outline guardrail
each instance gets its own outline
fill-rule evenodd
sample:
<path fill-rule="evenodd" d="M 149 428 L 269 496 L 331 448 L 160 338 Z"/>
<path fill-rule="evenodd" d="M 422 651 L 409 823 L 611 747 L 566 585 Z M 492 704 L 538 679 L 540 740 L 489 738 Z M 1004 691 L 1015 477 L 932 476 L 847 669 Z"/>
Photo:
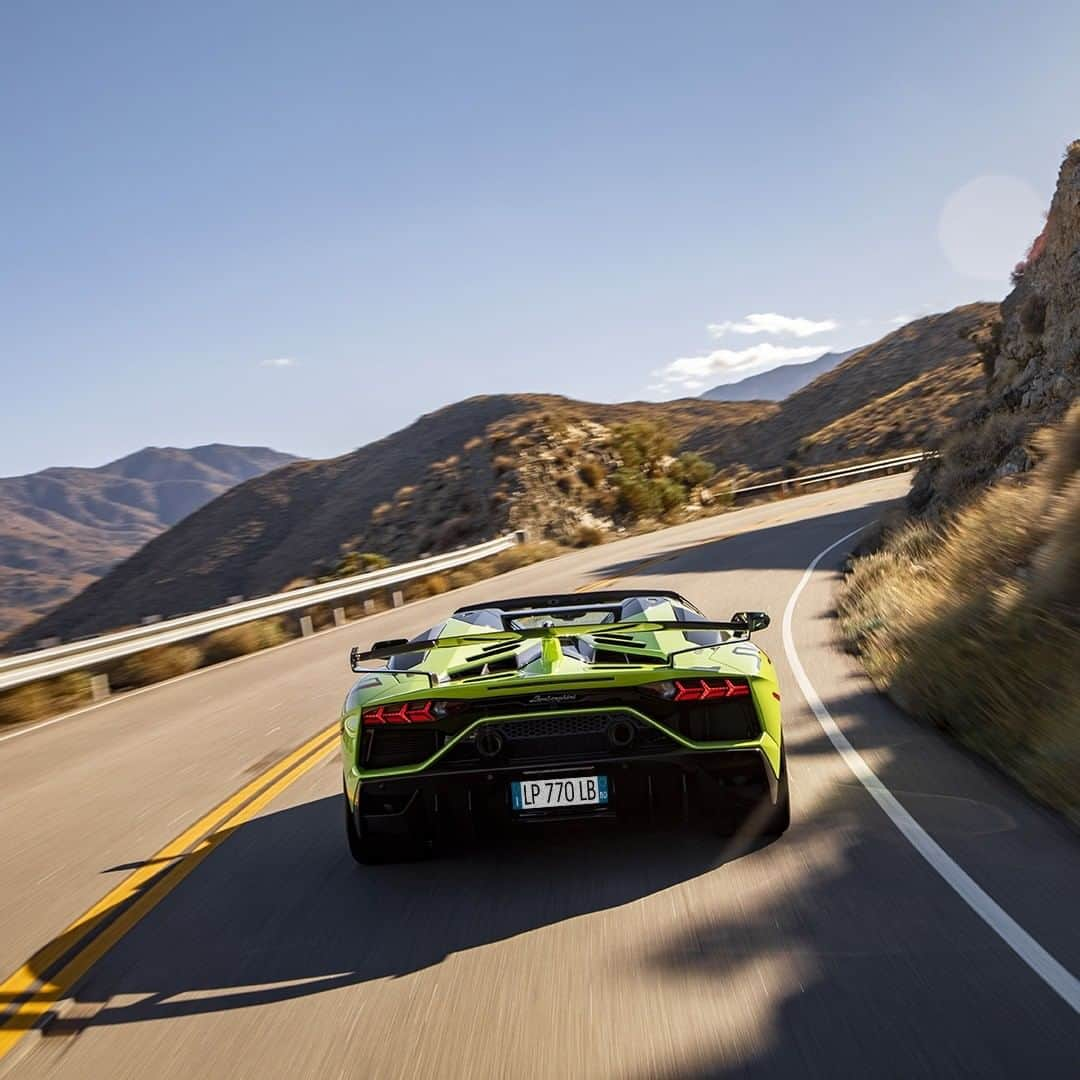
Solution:
<path fill-rule="evenodd" d="M 919 452 L 877 462 L 865 463 L 805 476 L 794 477 L 732 490 L 733 498 L 774 489 L 787 490 L 798 487 L 877 472 L 883 472 L 911 467 L 935 456 L 933 452 Z"/>
<path fill-rule="evenodd" d="M 85 670 L 158 646 L 177 643 L 251 621 L 295 611 L 404 583 L 427 575 L 453 569 L 490 556 L 516 545 L 524 536 L 514 533 L 468 548 L 346 578 L 229 605 L 81 641 L 64 644 L 6 658 L 0 658 L 0 690 L 78 670 Z M 919 452 L 877 462 L 865 463 L 801 477 L 795 477 L 733 490 L 733 498 L 779 489 L 783 491 L 802 486 L 909 467 L 933 455 Z"/>
<path fill-rule="evenodd" d="M 513 533 L 478 545 L 396 566 L 228 605 L 139 627 L 0 659 L 0 690 L 78 670 L 85 670 L 151 648 L 187 640 L 258 619 L 287 613 L 402 584 L 420 577 L 456 568 L 497 554 L 523 540 L 523 533 Z"/>

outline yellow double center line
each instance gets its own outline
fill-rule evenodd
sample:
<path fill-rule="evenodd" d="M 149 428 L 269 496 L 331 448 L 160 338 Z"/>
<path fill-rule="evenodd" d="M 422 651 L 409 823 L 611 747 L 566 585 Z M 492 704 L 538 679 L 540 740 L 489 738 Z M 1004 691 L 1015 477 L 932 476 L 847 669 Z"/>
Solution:
<path fill-rule="evenodd" d="M 4 1057 L 28 1031 L 41 1023 L 59 1001 L 70 995 L 76 984 L 117 943 L 238 828 L 251 819 L 294 782 L 324 760 L 337 744 L 337 724 L 314 736 L 217 806 L 144 862 L 138 868 L 0 984 L 0 1058 Z M 630 568 L 621 577 L 637 573 L 672 556 L 668 553 L 644 559 Z M 619 577 L 584 584 L 577 591 L 600 591 L 616 582 Z"/>
<path fill-rule="evenodd" d="M 210 811 L 150 858 L 0 984 L 0 1058 L 4 1057 L 28 1031 L 37 1026 L 59 1001 L 64 999 L 95 963 L 237 829 L 251 819 L 294 782 L 324 760 L 337 744 L 337 724 L 320 732 Z"/>

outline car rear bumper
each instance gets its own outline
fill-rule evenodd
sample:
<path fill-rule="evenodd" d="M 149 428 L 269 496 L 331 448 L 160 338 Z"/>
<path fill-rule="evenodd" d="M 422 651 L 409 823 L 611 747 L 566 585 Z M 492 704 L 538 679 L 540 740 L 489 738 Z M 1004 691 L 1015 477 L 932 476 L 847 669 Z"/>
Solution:
<path fill-rule="evenodd" d="M 373 835 L 465 828 L 480 819 L 523 825 L 543 821 L 589 818 L 712 818 L 765 802 L 775 806 L 779 796 L 779 783 L 763 751 L 756 749 L 681 752 L 590 761 L 554 761 L 525 768 L 510 765 L 461 770 L 430 770 L 407 776 L 364 780 L 358 787 L 353 811 L 362 830 Z M 511 806 L 510 789 L 511 781 L 592 774 L 608 777 L 609 802 L 605 805 L 514 812 Z"/>

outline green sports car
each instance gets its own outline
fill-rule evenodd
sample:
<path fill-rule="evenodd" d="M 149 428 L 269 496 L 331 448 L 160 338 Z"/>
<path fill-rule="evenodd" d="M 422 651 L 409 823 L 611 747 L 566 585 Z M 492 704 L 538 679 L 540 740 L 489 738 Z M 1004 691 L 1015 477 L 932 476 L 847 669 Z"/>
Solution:
<path fill-rule="evenodd" d="M 356 860 L 365 864 L 419 853 L 442 836 L 556 819 L 589 817 L 703 819 L 727 830 L 742 828 L 764 835 L 780 835 L 789 824 L 789 797 L 778 686 L 771 660 L 749 637 L 770 623 L 765 613 L 739 612 L 727 622 L 712 622 L 677 592 L 655 590 L 582 593 L 508 599 L 459 608 L 444 622 L 410 640 L 379 641 L 367 652 L 352 649 L 351 666 L 361 676 L 347 695 L 340 718 L 348 847 Z M 384 668 L 364 667 L 370 661 L 386 661 Z"/>

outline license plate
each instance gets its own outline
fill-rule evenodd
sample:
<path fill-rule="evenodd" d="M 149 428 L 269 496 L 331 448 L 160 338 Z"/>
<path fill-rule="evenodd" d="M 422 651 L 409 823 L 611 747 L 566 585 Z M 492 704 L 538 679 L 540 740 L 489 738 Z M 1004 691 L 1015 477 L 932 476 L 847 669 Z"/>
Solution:
<path fill-rule="evenodd" d="M 606 776 L 589 775 L 563 778 L 542 778 L 511 782 L 512 804 L 515 811 L 524 811 L 586 805 L 603 805 L 608 803 L 608 782 Z"/>

